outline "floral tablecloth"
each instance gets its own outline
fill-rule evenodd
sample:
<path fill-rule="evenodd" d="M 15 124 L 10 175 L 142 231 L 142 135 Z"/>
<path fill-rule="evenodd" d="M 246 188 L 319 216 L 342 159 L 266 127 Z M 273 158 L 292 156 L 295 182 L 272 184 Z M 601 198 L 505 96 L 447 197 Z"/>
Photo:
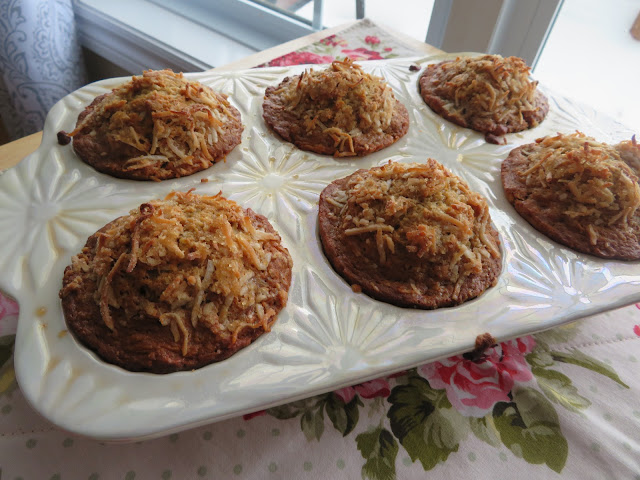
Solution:
<path fill-rule="evenodd" d="M 332 478 L 402 479 L 407 478 L 531 478 L 640 479 L 640 304 L 594 316 L 546 332 L 496 344 L 487 338 L 475 351 L 347 388 L 158 439 L 126 445 L 108 445 L 70 435 L 40 418 L 26 403 L 15 381 L 12 357 L 19 308 L 15 301 L 0 295 L 0 479 L 23 480 L 109 479 Z M 347 56 L 362 60 L 417 54 L 366 21 L 356 27 L 269 62 L 271 66 L 327 62 Z"/>

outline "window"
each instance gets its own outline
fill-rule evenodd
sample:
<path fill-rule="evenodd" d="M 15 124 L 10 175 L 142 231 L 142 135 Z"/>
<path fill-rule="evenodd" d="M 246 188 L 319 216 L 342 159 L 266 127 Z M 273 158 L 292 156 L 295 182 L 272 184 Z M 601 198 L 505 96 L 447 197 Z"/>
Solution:
<path fill-rule="evenodd" d="M 276 3 L 294 5 L 293 0 L 278 0 L 271 3 L 264 1 L 240 0 L 184 0 L 180 1 L 168 0 L 152 0 L 154 3 L 254 49 L 262 50 L 313 32 L 312 22 L 284 8 L 278 7 Z"/>
<path fill-rule="evenodd" d="M 588 104 L 640 133 L 640 112 L 637 99 L 637 86 L 640 75 L 640 42 L 631 36 L 631 28 L 640 13 L 640 3 L 636 0 L 611 0 L 604 2 L 597 0 L 565 0 L 534 70 L 534 75 L 542 82 L 561 94 Z"/>

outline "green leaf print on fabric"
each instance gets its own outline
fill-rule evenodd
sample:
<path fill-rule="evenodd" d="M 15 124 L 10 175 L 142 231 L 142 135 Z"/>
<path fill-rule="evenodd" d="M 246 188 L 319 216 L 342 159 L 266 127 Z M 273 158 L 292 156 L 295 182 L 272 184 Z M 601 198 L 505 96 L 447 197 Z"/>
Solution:
<path fill-rule="evenodd" d="M 440 462 L 445 462 L 450 454 L 457 451 L 460 443 L 469 434 L 469 421 L 451 407 L 444 390 L 435 390 L 431 388 L 426 380 L 416 375 L 410 378 L 409 384 L 395 387 L 388 399 L 392 405 L 387 414 L 393 433 L 403 446 L 413 461 L 419 460 L 425 470 L 431 470 Z"/>
<path fill-rule="evenodd" d="M 366 461 L 362 468 L 362 477 L 372 480 L 394 480 L 396 476 L 395 463 L 399 448 L 395 439 L 389 431 L 381 427 L 380 427 L 361 434 L 356 437 L 357 447 Z"/>
<path fill-rule="evenodd" d="M 549 370 L 533 366 L 532 371 L 542 391 L 551 401 L 560 405 L 571 411 L 577 412 L 590 406 L 592 402 L 578 394 L 577 388 L 573 386 L 570 378 L 563 374 L 554 370 Z"/>
<path fill-rule="evenodd" d="M 359 418 L 359 406 L 363 405 L 358 396 L 356 396 L 346 405 L 335 393 L 328 396 L 325 408 L 327 415 L 330 419 L 335 429 L 341 433 L 343 437 L 349 434 L 354 429 L 358 422 Z"/>
<path fill-rule="evenodd" d="M 492 446 L 497 447 L 501 445 L 500 435 L 496 427 L 492 415 L 488 415 L 480 418 L 469 417 L 469 421 L 471 430 L 477 438 Z"/>
<path fill-rule="evenodd" d="M 547 350 L 550 344 L 558 344 L 567 343 L 575 339 L 579 332 L 579 322 L 573 322 L 568 324 L 555 327 L 551 329 L 536 334 L 535 339 L 538 345 Z"/>
<path fill-rule="evenodd" d="M 318 395 L 320 396 L 313 397 L 268 409 L 266 413 L 277 418 L 283 420 L 294 418 L 309 410 L 312 410 L 316 408 L 320 405 L 324 404 L 327 395 Z"/>
<path fill-rule="evenodd" d="M 357 425 L 359 418 L 359 407 L 364 405 L 357 394 L 349 403 L 344 403 L 335 393 L 329 393 L 269 409 L 265 412 L 281 420 L 286 420 L 301 416 L 300 421 L 301 429 L 308 441 L 319 440 L 324 432 L 324 414 L 325 410 L 335 429 L 345 436 L 349 434 Z"/>
<path fill-rule="evenodd" d="M 574 349 L 569 353 L 565 353 L 553 351 L 549 352 L 556 361 L 567 363 L 582 367 L 588 369 L 605 376 L 611 379 L 626 388 L 629 388 L 609 366 L 587 355 L 576 349 Z"/>
<path fill-rule="evenodd" d="M 543 368 L 552 366 L 556 364 L 555 360 L 550 352 L 539 348 L 536 348 L 533 352 L 525 356 L 526 362 L 533 367 L 538 367 Z"/>
<path fill-rule="evenodd" d="M 11 392 L 16 388 L 17 384 L 15 380 L 15 374 L 13 364 L 13 356 L 15 341 L 15 335 L 8 335 L 0 337 L 0 395 Z"/>
<path fill-rule="evenodd" d="M 301 428 L 307 439 L 309 441 L 314 439 L 319 441 L 324 431 L 324 421 L 323 408 L 321 407 L 315 410 L 308 410 L 301 416 Z"/>
<path fill-rule="evenodd" d="M 557 414 L 551 403 L 539 392 L 531 388 L 525 387 L 513 389 L 513 403 L 498 403 L 493 412 L 495 424 L 503 444 L 511 450 L 513 454 L 532 464 L 545 464 L 558 473 L 562 470 L 566 462 L 568 454 L 568 444 L 561 431 Z"/>

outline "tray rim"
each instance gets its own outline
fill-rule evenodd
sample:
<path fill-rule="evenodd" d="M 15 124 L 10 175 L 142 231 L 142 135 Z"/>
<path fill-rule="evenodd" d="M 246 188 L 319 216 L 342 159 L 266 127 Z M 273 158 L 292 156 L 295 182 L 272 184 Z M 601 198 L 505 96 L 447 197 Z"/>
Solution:
<path fill-rule="evenodd" d="M 128 442 L 151 438 L 229 418 L 256 410 L 256 405 L 247 406 L 213 416 L 204 414 L 193 416 L 189 422 L 180 421 L 173 423 L 169 422 L 160 428 L 154 427 L 135 433 L 126 429 L 115 429 L 109 432 L 86 428 L 80 428 L 61 421 L 57 417 L 42 409 L 40 404 L 26 391 L 24 396 L 31 405 L 49 420 L 64 429 L 80 435 L 111 442 Z M 315 388 L 264 403 L 260 408 L 268 407 L 290 402 L 354 384 L 355 376 L 358 383 L 428 362 L 433 361 L 463 352 L 469 349 L 470 343 L 465 344 L 437 350 L 437 354 L 426 360 L 414 361 L 379 369 L 366 375 L 353 375 L 337 383 L 326 382 L 318 384 Z M 288 73 L 299 72 L 306 68 L 320 68 L 316 65 L 299 65 L 294 67 L 271 67 L 259 70 L 248 70 L 228 72 L 204 72 L 184 75 L 197 79 L 213 76 L 224 78 L 234 78 L 244 75 L 277 73 L 283 76 Z M 16 373 L 20 384 L 30 384 L 27 378 L 29 374 L 23 353 L 26 347 L 23 337 L 27 334 L 26 330 L 27 316 L 27 308 L 21 308 L 18 323 L 18 334 L 16 340 Z M 553 324 L 537 325 L 541 328 L 526 327 L 519 333 L 514 331 L 505 336 L 497 336 L 500 341 L 526 334 L 530 334 L 576 320 L 586 315 L 581 311 L 576 311 Z M 408 65 L 418 63 L 423 66 L 439 59 L 464 54 L 456 53 L 369 62 L 357 62 L 361 64 L 404 64 Z M 588 316 L 640 301 L 640 294 L 627 294 L 610 304 L 590 309 Z M 21 162 L 34 162 L 41 154 L 51 140 L 52 131 L 45 126 L 45 134 L 38 149 Z M 115 84 L 130 77 L 120 77 L 95 82 L 79 90 L 84 90 L 88 87 Z M 2 288 L 22 305 L 20 292 L 13 292 L 10 288 Z M 175 375 L 185 375 L 190 372 L 183 372 Z M 640 277 L 634 281 L 640 282 Z M 639 262 L 631 262 L 632 265 Z"/>

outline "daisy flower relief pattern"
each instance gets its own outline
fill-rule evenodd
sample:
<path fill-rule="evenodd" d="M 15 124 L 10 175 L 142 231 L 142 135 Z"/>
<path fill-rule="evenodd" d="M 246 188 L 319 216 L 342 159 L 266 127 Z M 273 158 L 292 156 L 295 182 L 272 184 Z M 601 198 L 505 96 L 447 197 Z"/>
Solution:
<path fill-rule="evenodd" d="M 223 191 L 233 199 L 276 221 L 290 238 L 300 241 L 303 237 L 303 226 L 305 219 L 316 206 L 320 192 L 333 180 L 346 175 L 355 169 L 351 162 L 337 161 L 330 157 L 320 157 L 303 152 L 292 145 L 275 140 L 271 133 L 264 133 L 254 127 L 249 134 L 248 148 L 243 149 L 243 161 L 238 163 L 233 170 L 222 174 Z"/>
<path fill-rule="evenodd" d="M 546 125 L 542 124 L 552 134 L 559 132 L 571 133 L 577 130 L 595 138 L 596 140 L 609 143 L 615 143 L 629 139 L 635 132 L 614 119 L 596 111 L 591 107 L 568 99 L 560 95 L 554 94 L 548 96 L 550 100 L 550 109 Z"/>
<path fill-rule="evenodd" d="M 17 291 L 20 286 L 37 290 L 46 283 L 56 262 L 67 259 L 70 253 L 79 247 L 87 236 L 115 217 L 118 212 L 126 212 L 128 195 L 114 195 L 116 189 L 111 185 L 100 184 L 95 178 L 84 178 L 80 171 L 68 168 L 56 147 L 40 151 L 6 172 L 0 179 L 0 242 L 3 246 L 4 253 L 0 258 L 0 269 L 7 274 L 2 279 L 9 282 L 13 290 Z"/>
<path fill-rule="evenodd" d="M 515 145 L 491 145 L 487 143 L 482 135 L 469 129 L 456 126 L 444 120 L 436 114 L 420 99 L 422 104 L 416 102 L 410 109 L 411 115 L 412 129 L 417 133 L 410 137 L 408 144 L 408 149 L 414 152 L 419 151 L 443 164 L 454 173 L 465 179 L 474 189 L 479 190 L 487 197 L 495 199 L 495 188 L 487 188 L 486 184 L 498 185 L 500 181 L 500 170 L 502 161 Z"/>
<path fill-rule="evenodd" d="M 595 295 L 607 290 L 616 283 L 607 266 L 599 263 L 581 258 L 571 251 L 545 238 L 526 237 L 520 232 L 528 230 L 528 226 L 515 224 L 510 229 L 512 238 L 502 237 L 507 244 L 508 257 L 505 263 L 509 281 L 503 292 L 506 297 L 510 297 L 511 310 L 517 310 L 521 315 L 533 314 L 551 317 L 561 314 L 566 309 L 581 309 L 590 304 Z"/>
<path fill-rule="evenodd" d="M 302 296 L 302 302 L 290 308 L 292 324 L 279 336 L 283 346 L 275 351 L 265 353 L 265 360 L 270 364 L 321 365 L 323 374 L 330 377 L 342 371 L 362 368 L 369 363 L 375 363 L 381 366 L 389 363 L 392 353 L 404 342 L 398 322 L 385 308 L 375 308 L 374 304 L 366 302 L 355 302 L 324 282 L 314 270 L 306 266 L 301 273 L 293 296 Z M 290 359 L 283 363 L 282 355 Z"/>
<path fill-rule="evenodd" d="M 189 74 L 189 78 L 197 80 L 213 89 L 214 91 L 228 95 L 231 102 L 234 106 L 240 110 L 242 115 L 248 115 L 255 114 L 258 105 L 261 105 L 265 89 L 270 85 L 278 83 L 280 78 L 285 70 L 278 69 L 265 72 L 257 70 L 250 75 L 247 75 L 242 72 L 227 72 L 222 75 L 217 75 L 213 76 L 209 73 L 198 75 Z"/>

